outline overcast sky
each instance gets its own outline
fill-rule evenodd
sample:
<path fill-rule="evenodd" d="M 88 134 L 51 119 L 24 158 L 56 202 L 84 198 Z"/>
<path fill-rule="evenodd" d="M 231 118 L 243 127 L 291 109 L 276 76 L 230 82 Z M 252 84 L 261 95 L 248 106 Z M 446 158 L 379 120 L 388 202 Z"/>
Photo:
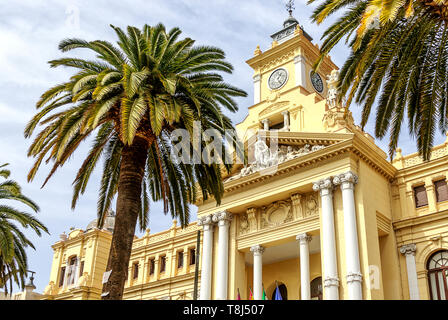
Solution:
<path fill-rule="evenodd" d="M 252 57 L 257 44 L 265 51 L 271 44 L 270 34 L 280 30 L 287 15 L 283 0 L 168 0 L 98 0 L 94 1 L 78 0 L 16 0 L 3 3 L 0 13 L 0 69 L 2 73 L 0 80 L 0 164 L 8 162 L 12 171 L 12 178 L 20 183 L 23 188 L 23 193 L 37 202 L 41 209 L 38 218 L 49 228 L 50 234 L 38 238 L 27 229 L 26 233 L 35 244 L 36 250 L 27 249 L 30 269 L 37 272 L 35 283 L 40 293 L 48 285 L 53 252 L 50 246 L 59 240 L 59 235 L 72 227 L 84 229 L 90 221 L 96 218 L 96 203 L 100 170 L 96 171 L 85 194 L 74 211 L 70 208 L 72 192 L 71 184 L 90 144 L 84 144 L 75 155 L 52 179 L 44 188 L 40 187 L 49 168 L 43 166 L 33 183 L 27 183 L 26 176 L 34 160 L 25 156 L 31 141 L 23 138 L 23 128 L 35 112 L 35 104 L 41 94 L 51 86 L 67 80 L 72 73 L 71 69 L 50 69 L 46 61 L 69 55 L 85 56 L 82 51 L 73 51 L 68 54 L 62 54 L 57 49 L 58 44 L 63 38 L 78 37 L 87 40 L 117 40 L 110 24 L 124 28 L 129 25 L 140 27 L 146 24 L 152 25 L 161 22 L 169 29 L 178 26 L 183 32 L 183 36 L 197 40 L 197 44 L 218 46 L 226 52 L 227 60 L 234 65 L 234 74 L 224 76 L 227 81 L 247 91 L 250 96 L 239 100 L 239 112 L 231 117 L 236 124 L 245 117 L 253 99 L 252 84 L 252 69 L 244 62 Z M 332 19 L 320 26 L 311 23 L 309 18 L 316 5 L 307 6 L 305 0 L 296 0 L 294 15 L 313 38 L 315 43 L 321 44 L 320 37 Z M 152 206 L 150 222 L 151 233 L 161 231 L 171 226 L 171 217 L 163 215 L 161 206 L 156 204 Z M 333 61 L 341 67 L 349 50 L 340 44 L 331 54 Z M 405 133 L 400 141 L 404 153 L 415 152 L 414 144 Z M 359 109 L 353 107 L 355 122 L 359 124 Z M 377 143 L 386 150 L 387 140 Z M 436 143 L 440 143 L 444 140 L 439 134 Z M 372 134 L 371 125 L 366 130 Z M 194 207 L 192 221 L 196 218 Z"/>

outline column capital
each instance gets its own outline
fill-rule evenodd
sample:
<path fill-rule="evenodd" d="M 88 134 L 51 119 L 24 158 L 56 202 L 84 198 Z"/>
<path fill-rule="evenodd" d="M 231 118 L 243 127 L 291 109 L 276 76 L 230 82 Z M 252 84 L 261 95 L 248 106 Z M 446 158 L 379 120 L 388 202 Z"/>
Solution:
<path fill-rule="evenodd" d="M 338 175 L 333 178 L 333 184 L 336 185 L 341 185 L 341 188 L 353 188 L 355 183 L 356 185 L 358 182 L 358 177 L 354 172 L 350 171 L 346 172 Z"/>
<path fill-rule="evenodd" d="M 324 281 L 324 287 L 330 287 L 334 286 L 335 287 L 339 287 L 339 278 L 337 277 L 331 277 L 327 276 Z"/>
<path fill-rule="evenodd" d="M 259 245 L 255 245 L 250 248 L 250 251 L 255 255 L 253 256 L 258 255 L 262 255 L 264 253 L 265 249 L 263 246 Z"/>
<path fill-rule="evenodd" d="M 297 239 L 300 243 L 301 244 L 305 244 L 311 241 L 312 239 L 312 237 L 305 233 L 301 233 L 303 234 L 300 234 L 296 236 L 296 241 Z"/>
<path fill-rule="evenodd" d="M 361 273 L 359 272 L 349 272 L 346 277 L 347 283 L 356 282 L 358 282 L 362 283 L 362 279 L 363 277 Z"/>
<path fill-rule="evenodd" d="M 203 226 L 204 228 L 204 230 L 213 230 L 213 226 L 214 222 L 213 219 L 213 215 L 212 214 L 198 218 L 197 226 Z"/>
<path fill-rule="evenodd" d="M 416 244 L 408 244 L 400 247 L 400 253 L 401 253 L 406 256 L 409 255 L 411 255 L 415 256 L 416 248 Z"/>
<path fill-rule="evenodd" d="M 261 79 L 261 75 L 259 74 L 255 74 L 253 77 L 253 81 L 256 82 L 260 81 Z"/>
<path fill-rule="evenodd" d="M 320 191 L 321 195 L 326 195 L 331 194 L 331 193 L 333 186 L 331 179 L 332 178 L 326 178 L 324 179 L 323 179 L 313 183 L 313 190 L 316 191 Z"/>
<path fill-rule="evenodd" d="M 220 211 L 222 212 L 218 212 L 212 215 L 212 221 L 217 223 L 220 225 L 228 224 L 232 219 L 232 217 L 233 217 L 231 213 L 226 211 Z"/>
<path fill-rule="evenodd" d="M 285 110 L 280 113 L 283 115 L 288 115 L 289 113 L 289 111 L 287 110 Z"/>
<path fill-rule="evenodd" d="M 294 61 L 295 64 L 299 63 L 304 62 L 306 61 L 304 56 L 302 55 L 299 55 L 295 56 L 293 61 Z"/>

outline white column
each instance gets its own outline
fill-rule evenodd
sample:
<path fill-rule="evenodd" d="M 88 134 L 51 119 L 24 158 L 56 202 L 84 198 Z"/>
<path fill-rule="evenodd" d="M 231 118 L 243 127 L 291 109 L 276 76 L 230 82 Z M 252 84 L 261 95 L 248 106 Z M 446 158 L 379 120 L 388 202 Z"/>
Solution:
<path fill-rule="evenodd" d="M 294 57 L 295 73 L 295 85 L 297 86 L 299 85 L 305 88 L 306 88 L 306 70 L 305 57 L 301 55 Z"/>
<path fill-rule="evenodd" d="M 289 131 L 289 125 L 290 127 L 289 118 L 289 112 L 287 111 L 283 111 L 281 114 L 283 115 L 284 121 L 283 121 L 284 123 L 283 130 L 288 131 Z"/>
<path fill-rule="evenodd" d="M 322 253 L 324 262 L 324 296 L 326 300 L 339 300 L 339 283 L 337 263 L 334 218 L 332 196 L 332 190 L 333 186 L 330 178 L 321 180 L 313 184 L 313 191 L 320 191 L 322 211 L 322 228 L 321 232 L 323 247 Z"/>
<path fill-rule="evenodd" d="M 261 300 L 263 292 L 262 291 L 262 255 L 265 249 L 265 248 L 259 245 L 258 245 L 250 247 L 250 251 L 253 252 L 253 259 L 254 260 L 253 267 L 253 290 L 254 300 Z"/>
<path fill-rule="evenodd" d="M 404 255 L 406 259 L 407 273 L 409 289 L 410 296 L 410 300 L 420 300 L 418 285 L 418 280 L 417 275 L 415 258 L 416 246 L 415 244 L 404 245 L 400 248 L 400 252 Z"/>
<path fill-rule="evenodd" d="M 213 216 L 213 221 L 218 223 L 218 257 L 217 274 L 218 274 L 216 290 L 216 300 L 227 300 L 228 275 L 228 258 L 229 254 L 228 250 L 229 234 L 229 228 L 230 222 L 232 218 L 232 214 L 228 212 L 225 211 L 214 214 Z"/>
<path fill-rule="evenodd" d="M 342 195 L 344 216 L 345 248 L 346 246 L 346 257 L 347 279 L 346 277 L 348 292 L 348 296 L 350 300 L 362 300 L 362 275 L 360 271 L 360 264 L 358 238 L 354 196 L 354 186 L 358 181 L 357 175 L 350 171 L 334 177 L 333 182 L 336 185 L 340 185 L 342 191 Z"/>
<path fill-rule="evenodd" d="M 300 253 L 300 263 L 301 285 L 301 300 L 311 300 L 310 283 L 310 275 L 309 252 L 309 243 L 311 240 L 311 236 L 309 236 L 305 233 L 299 235 L 295 238 L 299 241 Z"/>
<path fill-rule="evenodd" d="M 201 273 L 200 296 L 200 300 L 211 300 L 211 288 L 212 266 L 212 260 L 213 238 L 213 227 L 214 227 L 211 214 L 210 216 L 203 217 L 198 220 L 198 225 L 204 227 L 203 236 L 203 244 Z"/>
<path fill-rule="evenodd" d="M 269 123 L 270 123 L 269 119 L 265 119 L 261 121 L 263 125 L 263 130 L 268 131 L 269 131 Z"/>
<path fill-rule="evenodd" d="M 254 104 L 256 104 L 260 102 L 261 100 L 261 75 L 259 74 L 257 74 L 253 76 L 254 92 Z"/>

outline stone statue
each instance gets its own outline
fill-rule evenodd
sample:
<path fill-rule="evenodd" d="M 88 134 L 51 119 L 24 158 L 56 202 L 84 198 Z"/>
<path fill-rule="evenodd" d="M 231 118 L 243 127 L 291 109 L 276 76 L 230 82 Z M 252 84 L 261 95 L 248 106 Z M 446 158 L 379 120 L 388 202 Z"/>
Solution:
<path fill-rule="evenodd" d="M 335 70 L 334 69 L 328 77 L 327 82 L 328 93 L 327 94 L 327 104 L 332 108 L 337 106 L 338 85 L 339 71 Z"/>
<path fill-rule="evenodd" d="M 85 286 L 89 285 L 88 284 L 88 282 L 90 278 L 88 274 L 88 272 L 84 272 L 82 276 L 80 277 L 79 278 L 77 284 L 78 287 Z"/>
<path fill-rule="evenodd" d="M 269 164 L 270 156 L 270 152 L 268 147 L 264 141 L 259 138 L 258 139 L 254 146 L 255 148 L 254 153 L 255 159 L 255 163 L 258 168 L 263 168 L 268 166 Z"/>
<path fill-rule="evenodd" d="M 56 287 L 53 281 L 50 281 L 48 285 L 45 288 L 43 293 L 45 294 L 43 295 L 52 295 L 56 294 Z"/>

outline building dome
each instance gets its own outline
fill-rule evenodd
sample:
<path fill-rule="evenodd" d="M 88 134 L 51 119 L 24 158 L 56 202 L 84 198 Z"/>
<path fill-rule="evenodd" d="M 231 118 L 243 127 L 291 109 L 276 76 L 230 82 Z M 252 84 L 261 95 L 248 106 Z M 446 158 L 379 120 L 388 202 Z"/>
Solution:
<path fill-rule="evenodd" d="M 107 214 L 103 224 L 102 230 L 106 230 L 112 233 L 114 229 L 115 219 L 115 213 L 111 210 L 109 210 L 109 212 Z M 94 219 L 87 225 L 86 230 L 87 231 L 92 229 L 97 228 L 98 219 Z"/>

